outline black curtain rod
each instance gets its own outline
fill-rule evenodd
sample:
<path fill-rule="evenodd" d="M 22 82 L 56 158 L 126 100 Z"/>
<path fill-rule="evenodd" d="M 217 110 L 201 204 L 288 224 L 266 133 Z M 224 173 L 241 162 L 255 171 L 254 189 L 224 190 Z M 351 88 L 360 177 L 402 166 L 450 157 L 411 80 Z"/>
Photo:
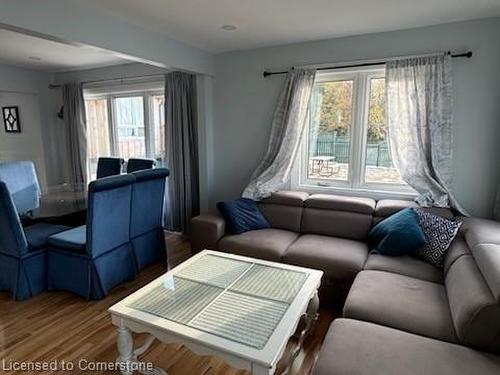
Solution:
<path fill-rule="evenodd" d="M 385 64 L 388 60 L 380 60 L 382 61 L 371 62 L 352 64 L 340 65 L 328 67 L 321 67 L 315 69 L 317 70 L 327 70 L 340 69 L 349 68 L 366 67 L 380 65 Z M 469 52 L 453 54 L 450 52 L 448 52 L 452 58 L 464 57 L 471 58 L 472 56 L 472 51 L 467 51 Z M 288 71 L 280 71 L 274 72 L 264 71 L 262 76 L 267 77 L 273 75 L 279 75 L 288 73 Z"/>

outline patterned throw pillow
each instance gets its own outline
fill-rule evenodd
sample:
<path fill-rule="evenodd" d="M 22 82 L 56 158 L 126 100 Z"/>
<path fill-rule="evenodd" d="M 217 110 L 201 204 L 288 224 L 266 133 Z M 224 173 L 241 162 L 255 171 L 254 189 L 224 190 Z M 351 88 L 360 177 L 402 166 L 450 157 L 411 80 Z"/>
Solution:
<path fill-rule="evenodd" d="M 420 225 L 424 233 L 426 239 L 424 247 L 419 251 L 418 255 L 427 262 L 441 268 L 443 267 L 444 259 L 447 251 L 451 243 L 457 234 L 462 222 L 446 219 L 428 212 L 423 209 L 417 209 L 415 210 Z"/>

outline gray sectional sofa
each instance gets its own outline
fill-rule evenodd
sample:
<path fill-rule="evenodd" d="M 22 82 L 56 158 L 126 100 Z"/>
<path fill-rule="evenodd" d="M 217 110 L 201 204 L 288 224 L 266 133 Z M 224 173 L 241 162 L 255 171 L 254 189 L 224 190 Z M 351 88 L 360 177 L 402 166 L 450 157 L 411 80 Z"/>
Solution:
<path fill-rule="evenodd" d="M 500 374 L 500 263 L 500 223 L 476 218 L 465 218 L 459 234 L 448 251 L 443 270 L 411 257 L 391 257 L 369 253 L 367 238 L 370 228 L 376 223 L 404 208 L 414 206 L 412 201 L 382 200 L 376 202 L 371 199 L 286 191 L 277 193 L 259 204 L 260 209 L 273 227 L 232 236 L 225 233 L 223 217 L 216 215 L 202 215 L 192 220 L 192 247 L 195 252 L 206 248 L 320 269 L 325 272 L 320 298 L 324 301 L 333 298 L 344 298 L 342 318 L 335 320 L 327 333 L 315 371 L 316 375 L 414 374 Z M 452 212 L 445 209 L 430 209 L 440 216 L 453 217 Z"/>

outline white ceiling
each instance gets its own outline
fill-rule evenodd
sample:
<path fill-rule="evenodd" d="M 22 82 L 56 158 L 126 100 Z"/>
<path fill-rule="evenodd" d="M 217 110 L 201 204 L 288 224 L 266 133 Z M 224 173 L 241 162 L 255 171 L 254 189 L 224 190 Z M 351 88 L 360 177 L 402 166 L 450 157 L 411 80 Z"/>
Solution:
<path fill-rule="evenodd" d="M 110 12 L 138 26 L 159 31 L 172 38 L 212 52 L 218 52 L 284 44 L 351 35 L 411 28 L 500 15 L 500 0 L 238 0 L 80 0 Z M 220 27 L 229 24 L 238 26 L 237 31 L 223 31 Z"/>
<path fill-rule="evenodd" d="M 22 67 L 28 69 L 51 72 L 93 68 L 127 63 L 129 61 L 114 55 L 109 52 L 103 51 L 92 47 L 71 45 L 61 43 L 23 34 L 8 30 L 0 29 L 0 63 Z"/>

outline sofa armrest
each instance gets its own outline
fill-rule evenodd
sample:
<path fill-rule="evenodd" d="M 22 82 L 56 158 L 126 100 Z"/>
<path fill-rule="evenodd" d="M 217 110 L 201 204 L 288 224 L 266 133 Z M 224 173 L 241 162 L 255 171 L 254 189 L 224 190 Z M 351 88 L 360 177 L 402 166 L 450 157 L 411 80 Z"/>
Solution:
<path fill-rule="evenodd" d="M 213 214 L 204 214 L 194 217 L 191 221 L 191 243 L 192 253 L 195 254 L 204 249 L 217 250 L 217 243 L 225 235 L 225 220 L 221 215 Z"/>

